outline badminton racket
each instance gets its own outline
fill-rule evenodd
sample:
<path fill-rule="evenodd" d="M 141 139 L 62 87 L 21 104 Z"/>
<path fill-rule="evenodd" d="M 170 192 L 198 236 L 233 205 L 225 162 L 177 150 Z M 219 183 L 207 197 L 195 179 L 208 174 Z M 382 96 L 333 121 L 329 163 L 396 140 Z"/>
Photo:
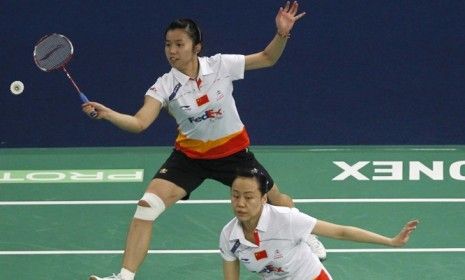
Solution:
<path fill-rule="evenodd" d="M 85 103 L 90 102 L 86 96 L 80 89 L 66 68 L 66 66 L 72 58 L 74 51 L 73 45 L 67 37 L 61 34 L 53 33 L 54 34 L 47 35 L 41 38 L 34 47 L 33 55 L 34 61 L 38 68 L 43 71 L 48 72 L 61 69 L 63 70 L 69 80 L 77 91 L 82 102 Z M 97 117 L 95 110 L 89 114 L 93 117 Z"/>

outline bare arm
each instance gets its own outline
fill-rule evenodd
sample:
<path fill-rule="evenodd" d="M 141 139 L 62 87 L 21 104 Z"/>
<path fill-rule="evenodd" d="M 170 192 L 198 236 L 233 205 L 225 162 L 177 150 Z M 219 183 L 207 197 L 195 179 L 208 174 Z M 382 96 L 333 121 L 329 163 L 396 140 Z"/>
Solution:
<path fill-rule="evenodd" d="M 162 108 L 162 104 L 157 100 L 151 97 L 146 96 L 143 105 L 139 110 L 134 116 L 120 113 L 109 108 L 99 103 L 95 102 L 90 102 L 83 105 L 83 111 L 89 115 L 93 108 L 97 113 L 97 119 L 104 119 L 108 121 L 123 130 L 134 133 L 139 133 L 143 131 L 153 123 L 158 116 Z"/>
<path fill-rule="evenodd" d="M 367 243 L 371 243 L 394 247 L 401 247 L 405 245 L 408 241 L 411 233 L 415 230 L 417 225 L 420 222 L 417 220 L 413 220 L 406 223 L 406 224 L 396 236 L 391 238 L 366 230 L 357 227 L 349 226 L 344 226 L 318 220 L 312 232 L 313 233 L 322 236 L 324 236 L 336 239 L 348 240 L 358 242 Z"/>
<path fill-rule="evenodd" d="M 223 268 L 224 280 L 239 280 L 240 265 L 238 260 L 234 261 L 227 261 L 223 260 Z"/>
<path fill-rule="evenodd" d="M 276 17 L 276 21 L 277 33 L 272 40 L 263 51 L 245 56 L 245 70 L 249 70 L 269 67 L 275 64 L 281 56 L 284 50 L 287 41 L 295 22 L 305 15 L 305 12 L 296 15 L 298 10 L 298 4 L 295 0 L 292 4 L 288 1 L 285 7 L 280 8 Z"/>

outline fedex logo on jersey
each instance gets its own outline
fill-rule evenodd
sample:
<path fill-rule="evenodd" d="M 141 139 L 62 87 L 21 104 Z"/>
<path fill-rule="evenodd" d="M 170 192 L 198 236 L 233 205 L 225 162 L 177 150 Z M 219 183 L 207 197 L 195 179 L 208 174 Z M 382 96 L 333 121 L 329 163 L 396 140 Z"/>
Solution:
<path fill-rule="evenodd" d="M 276 267 L 270 264 L 270 265 L 265 266 L 259 273 L 282 273 L 285 271 L 280 267 Z"/>
<path fill-rule="evenodd" d="M 220 108 L 216 110 L 212 109 L 210 109 L 204 112 L 203 113 L 201 116 L 195 117 L 189 117 L 188 120 L 192 123 L 198 123 L 208 119 L 219 119 L 223 117 L 222 109 Z"/>

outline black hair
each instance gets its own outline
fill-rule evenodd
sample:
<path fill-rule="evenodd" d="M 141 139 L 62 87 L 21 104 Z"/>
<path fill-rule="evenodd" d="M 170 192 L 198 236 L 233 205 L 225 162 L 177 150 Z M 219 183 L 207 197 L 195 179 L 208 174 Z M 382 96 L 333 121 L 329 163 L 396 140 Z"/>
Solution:
<path fill-rule="evenodd" d="M 185 18 L 183 19 L 178 19 L 170 23 L 166 29 L 164 34 L 165 38 L 168 31 L 177 29 L 181 29 L 185 30 L 188 35 L 192 40 L 194 46 L 200 43 L 202 43 L 202 35 L 199 27 L 198 26 L 192 19 Z"/>
<path fill-rule="evenodd" d="M 270 182 L 265 174 L 260 170 L 256 168 L 252 168 L 248 169 L 238 169 L 236 172 L 236 178 L 241 177 L 251 178 L 255 178 L 259 184 L 259 190 L 262 195 L 266 194 L 271 188 L 273 186 L 270 186 Z"/>

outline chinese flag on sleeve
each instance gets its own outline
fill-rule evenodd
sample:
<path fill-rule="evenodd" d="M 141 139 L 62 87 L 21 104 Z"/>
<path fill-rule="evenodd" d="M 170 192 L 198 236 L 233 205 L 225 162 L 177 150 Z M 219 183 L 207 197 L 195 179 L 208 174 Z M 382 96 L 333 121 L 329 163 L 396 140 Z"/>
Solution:
<path fill-rule="evenodd" d="M 261 259 L 264 259 L 268 257 L 267 254 L 266 250 L 262 250 L 262 251 L 255 252 L 254 254 L 257 261 Z"/>
<path fill-rule="evenodd" d="M 207 94 L 204 95 L 196 99 L 196 102 L 198 106 L 201 106 L 209 102 L 209 99 Z"/>

